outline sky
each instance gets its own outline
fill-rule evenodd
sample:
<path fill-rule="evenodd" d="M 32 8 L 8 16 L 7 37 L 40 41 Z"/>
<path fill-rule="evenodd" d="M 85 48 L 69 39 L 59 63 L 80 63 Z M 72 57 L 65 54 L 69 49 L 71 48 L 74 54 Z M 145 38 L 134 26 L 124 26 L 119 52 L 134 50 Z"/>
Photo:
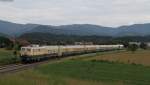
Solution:
<path fill-rule="evenodd" d="M 41 24 L 52 25 L 57 25 L 76 24 L 93 24 L 107 26 L 114 27 L 124 25 L 128 25 L 141 23 L 150 23 L 150 0 L 9 0 L 0 0 L 0 20 L 4 20 L 13 22 L 18 23 L 24 23 L 22 24 L 31 23 Z"/>

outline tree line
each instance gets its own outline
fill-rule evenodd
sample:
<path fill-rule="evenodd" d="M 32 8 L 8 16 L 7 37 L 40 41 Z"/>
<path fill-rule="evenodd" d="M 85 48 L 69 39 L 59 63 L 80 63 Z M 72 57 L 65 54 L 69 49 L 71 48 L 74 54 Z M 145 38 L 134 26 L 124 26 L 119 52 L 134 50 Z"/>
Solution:
<path fill-rule="evenodd" d="M 129 51 L 132 51 L 133 53 L 139 49 L 147 50 L 149 48 L 147 43 L 142 42 L 139 44 L 130 44 L 129 42 L 125 42 L 127 43 L 124 43 L 124 47 Z"/>
<path fill-rule="evenodd" d="M 127 42 L 150 42 L 150 36 L 143 36 L 145 37 L 137 36 L 129 36 L 119 37 L 103 36 L 95 36 L 97 35 L 89 36 L 84 36 L 68 35 L 59 35 L 47 33 L 41 33 L 35 32 L 37 33 L 27 33 L 20 36 L 19 38 L 22 39 L 26 40 L 33 44 L 39 44 L 54 45 L 59 45 L 59 44 L 63 45 L 67 45 L 74 44 L 74 42 L 93 42 L 95 44 L 123 44 Z"/>

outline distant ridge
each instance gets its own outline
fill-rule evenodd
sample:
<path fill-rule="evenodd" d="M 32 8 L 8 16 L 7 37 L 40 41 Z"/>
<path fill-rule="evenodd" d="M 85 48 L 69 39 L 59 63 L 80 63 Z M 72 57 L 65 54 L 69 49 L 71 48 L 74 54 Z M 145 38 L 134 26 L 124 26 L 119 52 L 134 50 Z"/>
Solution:
<path fill-rule="evenodd" d="M 99 36 L 111 36 L 115 37 L 124 36 L 143 36 L 150 35 L 150 23 L 144 24 L 137 24 L 126 26 L 122 26 L 114 28 L 112 27 L 106 27 L 97 25 L 87 24 L 80 24 L 66 25 L 54 26 L 48 25 L 32 24 L 20 24 L 4 21 L 0 20 L 0 33 L 6 34 L 12 36 L 18 36 L 23 34 L 26 33 L 38 32 L 45 33 L 58 34 L 71 35 L 88 36 L 94 35 Z"/>
<path fill-rule="evenodd" d="M 10 37 L 8 35 L 1 33 L 0 32 L 0 37 Z"/>

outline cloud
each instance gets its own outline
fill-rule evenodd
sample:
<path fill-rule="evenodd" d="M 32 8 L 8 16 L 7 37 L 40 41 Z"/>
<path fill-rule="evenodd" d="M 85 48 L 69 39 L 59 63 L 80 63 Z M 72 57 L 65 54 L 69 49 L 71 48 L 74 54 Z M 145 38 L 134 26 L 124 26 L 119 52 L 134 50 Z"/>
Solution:
<path fill-rule="evenodd" d="M 19 23 L 30 23 L 49 24 L 55 25 L 68 24 L 83 24 L 81 23 L 95 24 L 107 26 L 117 26 L 124 25 L 132 23 L 146 23 L 150 22 L 150 0 L 35 0 L 15 0 L 14 2 L 10 3 L 4 3 L 0 2 L 0 19 L 2 19 Z"/>

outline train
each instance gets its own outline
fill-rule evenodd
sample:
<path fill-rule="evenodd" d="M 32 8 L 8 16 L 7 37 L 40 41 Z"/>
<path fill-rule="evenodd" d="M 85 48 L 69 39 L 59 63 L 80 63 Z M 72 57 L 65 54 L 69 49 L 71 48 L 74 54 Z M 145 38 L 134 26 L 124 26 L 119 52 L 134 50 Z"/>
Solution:
<path fill-rule="evenodd" d="M 25 63 L 29 63 L 42 61 L 44 60 L 56 58 L 60 58 L 74 55 L 78 55 L 82 54 L 91 53 L 103 51 L 105 51 L 120 50 L 124 48 L 124 46 L 119 44 L 117 45 L 70 45 L 60 46 L 62 45 L 56 46 L 45 46 L 33 45 L 22 47 L 21 48 L 21 52 L 20 50 L 21 55 L 20 58 L 21 56 L 21 61 Z"/>

